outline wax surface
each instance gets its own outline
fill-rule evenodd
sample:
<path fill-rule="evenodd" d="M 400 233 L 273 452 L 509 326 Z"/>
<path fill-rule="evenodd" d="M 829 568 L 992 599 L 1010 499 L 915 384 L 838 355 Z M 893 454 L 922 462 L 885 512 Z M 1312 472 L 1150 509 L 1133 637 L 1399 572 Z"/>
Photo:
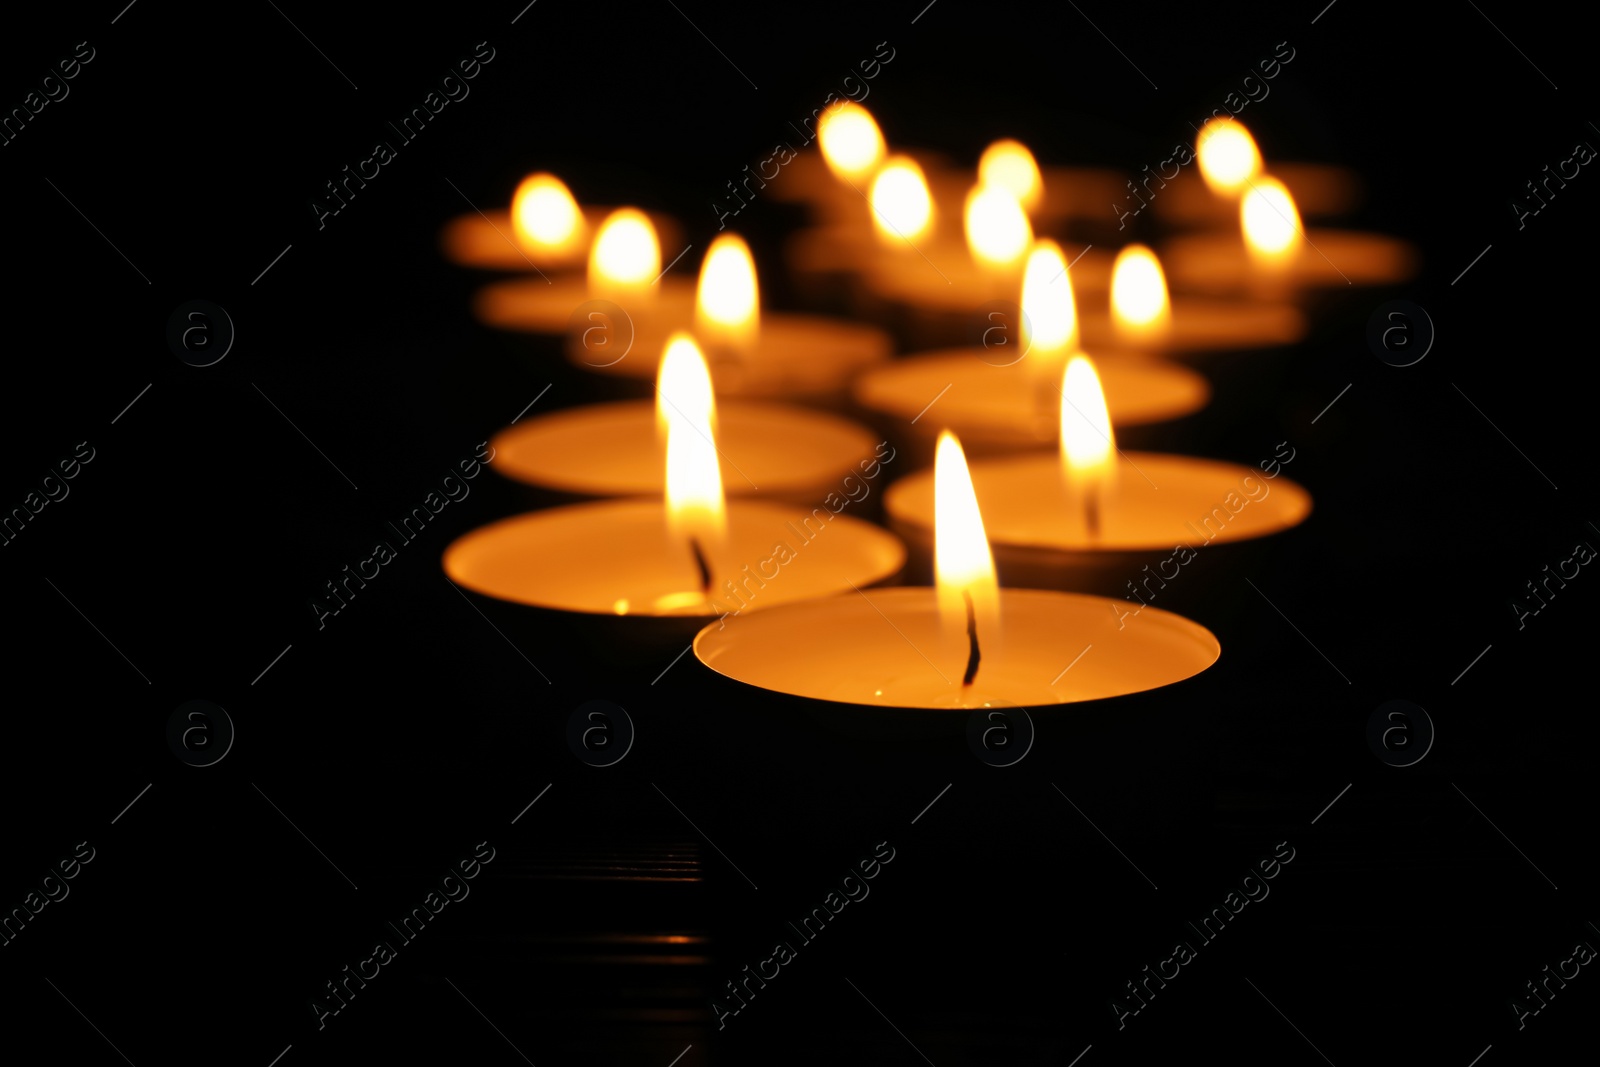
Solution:
<path fill-rule="evenodd" d="M 1159 253 L 1173 288 L 1215 293 L 1244 290 L 1258 284 L 1280 282 L 1289 287 L 1336 287 L 1354 285 L 1380 285 L 1406 280 L 1416 273 L 1419 257 L 1414 247 L 1400 239 L 1381 234 L 1329 229 L 1309 229 L 1296 253 L 1284 264 L 1258 267 L 1236 228 L 1226 233 L 1185 235 L 1171 239 Z"/>
<path fill-rule="evenodd" d="M 1165 333 L 1147 338 L 1126 335 L 1115 323 L 1107 300 L 1079 306 L 1080 341 L 1087 346 L 1113 346 L 1140 353 L 1202 352 L 1292 345 L 1303 339 L 1309 327 L 1305 315 L 1293 304 L 1178 296 L 1171 301 L 1171 319 Z"/>
<path fill-rule="evenodd" d="M 491 270 L 526 272 L 541 270 L 550 273 L 585 268 L 590 240 L 580 242 L 576 249 L 561 257 L 553 258 L 548 253 L 538 254 L 523 247 L 517 239 L 508 209 L 462 214 L 448 222 L 440 232 L 440 245 L 446 259 L 458 265 Z M 651 214 L 650 219 L 663 250 L 681 247 L 681 229 L 671 217 Z M 590 239 L 615 209 L 611 207 L 583 207 L 582 212 Z"/>
<path fill-rule="evenodd" d="M 639 400 L 579 407 L 525 420 L 500 432 L 493 440 L 493 469 L 514 480 L 570 493 L 598 496 L 650 495 L 662 492 L 665 478 L 665 447 L 658 427 L 655 401 Z M 724 489 L 730 495 L 779 494 L 815 488 L 817 503 L 848 474 L 859 474 L 858 463 L 873 458 L 876 439 L 861 425 L 823 413 L 781 404 L 744 402 L 719 405 L 715 437 Z"/>
<path fill-rule="evenodd" d="M 894 344 L 887 333 L 869 325 L 820 316 L 762 311 L 757 349 L 745 357 L 733 358 L 709 346 L 707 353 L 716 394 L 722 396 L 778 398 L 827 394 L 842 390 L 852 376 L 864 367 L 887 360 Z M 574 363 L 604 374 L 643 379 L 654 379 L 669 326 L 658 317 L 649 336 L 637 335 L 631 350 L 623 359 L 586 345 L 580 333 L 569 334 L 568 357 Z M 693 328 L 688 318 L 672 328 Z"/>
<path fill-rule="evenodd" d="M 1303 521 L 1311 513 L 1311 494 L 1281 474 L 1270 479 L 1259 469 L 1195 457 L 1143 452 L 1124 453 L 1118 457 L 1116 476 L 1101 505 L 1099 537 L 1090 543 L 1083 524 L 1083 496 L 1064 481 L 1059 454 L 1051 453 L 973 460 L 969 470 L 991 544 L 1092 552 L 1171 550 L 1175 545 L 1248 540 L 1279 532 Z M 933 529 L 934 483 L 932 470 L 922 470 L 897 481 L 886 494 L 885 507 L 895 521 L 927 532 Z"/>
<path fill-rule="evenodd" d="M 949 629 L 939 615 L 935 589 L 920 587 L 867 590 L 724 620 L 700 631 L 693 645 L 698 660 L 720 674 L 749 685 L 807 698 L 873 706 L 958 709 L 1015 705 L 1033 708 L 1125 695 L 1169 685 L 1204 671 L 1220 657 L 1220 643 L 1206 628 L 1180 616 L 1148 607 L 1136 618 L 1120 619 L 1120 601 L 1076 594 L 1017 589 L 1000 590 L 1000 634 L 988 644 L 972 687 L 961 686 L 967 646 L 964 634 Z"/>
<path fill-rule="evenodd" d="M 632 324 L 624 334 L 615 322 L 606 321 L 603 326 L 609 335 L 621 338 L 652 332 L 655 323 L 685 321 L 692 315 L 695 283 L 679 278 L 662 277 L 647 293 L 619 297 L 591 289 L 584 275 L 557 275 L 547 279 L 536 275 L 489 284 L 474 295 L 474 312 L 482 323 L 499 329 L 547 334 L 560 334 L 601 324 L 577 313 L 588 301 L 603 300 L 624 312 Z"/>
<path fill-rule="evenodd" d="M 1001 367 L 984 360 L 998 360 L 1003 350 L 974 348 L 946 350 L 898 360 L 861 377 L 853 390 L 861 406 L 908 421 L 914 419 L 934 434 L 941 427 L 952 428 L 964 439 L 996 438 L 1027 445 L 1053 442 L 1057 437 L 1060 402 L 1060 370 L 1037 373 L 1024 361 Z M 1192 370 L 1166 362 L 1119 355 L 1095 361 L 1114 426 L 1132 426 L 1167 420 L 1200 410 L 1211 397 L 1206 379 Z"/>
<path fill-rule="evenodd" d="M 719 547 L 706 546 L 714 581 L 707 599 L 690 548 L 672 536 L 660 500 L 608 500 L 517 515 L 474 530 L 453 542 L 442 555 L 446 575 L 459 585 L 502 600 L 558 610 L 599 615 L 682 616 L 716 617 L 737 610 L 755 611 L 869 585 L 894 575 L 904 563 L 905 551 L 898 538 L 872 524 L 830 511 L 742 500 L 727 502 L 727 540 Z M 724 584 L 734 582 L 737 597 Z"/>

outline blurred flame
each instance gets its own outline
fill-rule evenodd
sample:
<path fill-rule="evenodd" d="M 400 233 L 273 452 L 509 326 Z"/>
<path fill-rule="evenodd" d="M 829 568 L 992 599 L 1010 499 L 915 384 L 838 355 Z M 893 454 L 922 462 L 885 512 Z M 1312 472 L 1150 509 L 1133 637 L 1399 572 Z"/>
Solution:
<path fill-rule="evenodd" d="M 706 254 L 699 276 L 695 312 L 695 332 L 707 345 L 724 344 L 739 350 L 749 350 L 759 333 L 759 303 L 758 286 L 753 258 L 745 241 L 735 234 L 725 234 L 714 239 Z"/>
<path fill-rule="evenodd" d="M 1104 485 L 1114 471 L 1114 434 L 1101 382 L 1091 360 L 1080 353 L 1069 360 L 1063 378 L 1060 417 L 1060 452 L 1064 471 L 1070 483 L 1077 485 Z"/>
<path fill-rule="evenodd" d="M 1121 250 L 1114 263 L 1111 290 L 1111 300 L 1114 324 L 1117 332 L 1129 341 L 1151 340 L 1163 334 L 1170 325 L 1171 312 L 1166 282 L 1158 259 L 1148 247 L 1136 243 Z"/>
<path fill-rule="evenodd" d="M 1263 176 L 1252 185 L 1241 201 L 1241 223 L 1246 243 L 1254 259 L 1265 264 L 1280 263 L 1296 254 L 1302 239 L 1299 215 L 1291 195 L 1283 184 L 1270 176 Z"/>
<path fill-rule="evenodd" d="M 572 257 L 579 252 L 586 229 L 582 213 L 567 187 L 556 176 L 546 173 L 535 173 L 524 179 L 519 185 L 513 197 L 511 209 L 513 228 L 519 241 L 527 251 L 541 254 L 551 259 Z"/>
<path fill-rule="evenodd" d="M 590 251 L 588 271 L 588 280 L 591 291 L 616 295 L 630 295 L 642 293 L 649 289 L 661 271 L 659 243 L 653 226 L 644 213 L 636 209 L 625 207 L 611 213 L 604 221 Z"/>
<path fill-rule="evenodd" d="M 1014 269 L 1031 246 L 1033 239 L 1032 229 L 1026 214 L 1011 191 L 1003 186 L 979 184 L 970 191 L 966 199 L 964 216 L 966 239 L 974 260 L 992 269 Z"/>
<path fill-rule="evenodd" d="M 970 595 L 980 635 L 998 623 L 999 593 L 994 563 L 963 450 L 955 435 L 945 429 L 938 438 L 935 462 L 935 571 L 939 611 L 947 634 L 966 631 L 966 595 Z"/>
<path fill-rule="evenodd" d="M 836 177 L 853 184 L 864 179 L 874 171 L 886 154 L 886 145 L 876 122 L 866 109 L 853 101 L 846 101 L 835 109 L 824 113 L 817 125 L 817 140 L 827 166 Z"/>
<path fill-rule="evenodd" d="M 710 374 L 701 350 L 687 332 L 677 331 L 669 339 L 659 368 L 657 386 L 657 421 L 666 431 L 665 497 L 670 531 L 680 540 L 699 539 L 704 547 L 722 543 L 726 528 L 724 497 L 717 450 L 714 444 L 715 406 Z"/>
<path fill-rule="evenodd" d="M 1034 157 L 1026 146 L 1015 140 L 1003 139 L 990 144 L 981 156 L 978 167 L 979 184 L 989 186 L 998 186 L 1008 190 L 1025 210 L 1032 212 L 1039 204 L 1043 195 L 1042 178 Z"/>
<path fill-rule="evenodd" d="M 1202 127 L 1195 143 L 1202 176 L 1213 193 L 1222 196 L 1236 195 L 1253 179 L 1262 172 L 1263 164 L 1261 155 L 1252 136 L 1242 123 L 1232 119 L 1213 118 Z"/>
<path fill-rule="evenodd" d="M 930 230 L 933 222 L 933 207 L 931 195 L 919 165 L 907 156 L 895 156 L 889 158 L 878 171 L 872 183 L 870 195 L 874 224 L 880 239 L 891 245 L 897 245 L 903 241 L 913 241 Z"/>
<path fill-rule="evenodd" d="M 1035 358 L 1069 354 L 1076 350 L 1078 342 L 1078 323 L 1071 279 L 1061 248 L 1053 240 L 1037 240 L 1027 260 L 1022 287 L 1021 304 L 1026 328 L 1027 354 Z"/>

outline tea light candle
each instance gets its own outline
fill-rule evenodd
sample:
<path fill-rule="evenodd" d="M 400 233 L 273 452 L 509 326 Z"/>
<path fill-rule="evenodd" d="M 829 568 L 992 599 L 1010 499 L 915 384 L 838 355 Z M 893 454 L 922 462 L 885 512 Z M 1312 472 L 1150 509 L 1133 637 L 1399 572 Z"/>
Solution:
<path fill-rule="evenodd" d="M 981 155 L 977 170 L 980 184 L 999 185 L 1010 190 L 1019 200 L 1031 218 L 1043 226 L 1057 224 L 1071 218 L 1105 219 L 1105 207 L 1124 196 L 1125 180 L 1116 171 L 1103 168 L 1052 166 L 1041 168 L 1028 148 L 1014 138 L 992 142 Z"/>
<path fill-rule="evenodd" d="M 1189 553 L 1214 543 L 1233 543 L 1269 536 L 1299 525 L 1311 512 L 1311 496 L 1276 470 L 1266 476 L 1255 469 L 1218 461 L 1155 453 L 1120 453 L 1092 361 L 1079 355 L 1069 362 L 1062 386 L 1059 413 L 1059 454 L 1014 455 L 972 462 L 971 476 L 1002 573 L 1008 580 L 1081 589 L 1091 585 L 1120 593 L 1122 579 L 1142 577 L 1132 555 L 1189 546 Z M 936 523 L 937 483 L 932 473 L 921 471 L 895 482 L 884 499 L 891 524 L 925 560 Z"/>
<path fill-rule="evenodd" d="M 876 327 L 820 316 L 763 311 L 755 267 L 746 243 L 736 234 L 723 234 L 713 241 L 702 264 L 692 317 L 696 334 L 708 350 L 714 387 L 718 396 L 744 398 L 822 399 L 837 396 L 860 369 L 888 358 L 894 345 L 889 335 Z M 567 355 L 571 362 L 602 374 L 646 381 L 655 371 L 648 360 L 630 359 L 616 351 L 615 339 L 606 332 L 575 331 L 568 334 Z M 671 322 L 662 314 L 634 334 L 631 349 L 644 352 L 659 351 L 665 330 L 687 327 L 690 321 Z"/>
<path fill-rule="evenodd" d="M 694 342 L 685 335 L 675 339 L 664 359 L 663 378 L 678 383 L 661 407 L 666 439 L 664 500 L 610 500 L 559 507 L 508 518 L 466 534 L 447 547 L 442 561 L 447 576 L 460 586 L 500 601 L 586 615 L 708 618 L 749 608 L 755 610 L 875 583 L 896 573 L 904 562 L 904 546 L 888 532 L 823 505 L 812 509 L 751 500 L 725 501 L 712 425 L 714 404 L 704 360 Z"/>
<path fill-rule="evenodd" d="M 1170 297 L 1160 262 L 1151 249 L 1135 243 L 1118 252 L 1113 268 L 1108 301 L 1096 300 L 1085 308 L 1080 322 L 1083 343 L 1092 347 L 1116 346 L 1143 353 L 1183 354 L 1291 345 L 1303 339 L 1309 327 L 1305 315 L 1293 304 L 1186 296 Z"/>
<path fill-rule="evenodd" d="M 1418 257 L 1412 245 L 1387 235 L 1328 229 L 1303 229 L 1293 199 L 1282 183 L 1268 175 L 1250 180 L 1239 206 L 1240 232 L 1231 234 L 1199 234 L 1174 237 L 1165 246 L 1164 260 L 1176 285 L 1204 292 L 1229 292 L 1252 289 L 1264 293 L 1291 292 L 1297 289 L 1346 285 L 1382 285 L 1402 281 L 1414 275 Z"/>
<path fill-rule="evenodd" d="M 936 475 L 939 498 L 936 587 L 895 589 L 845 595 L 733 619 L 702 629 L 693 645 L 698 660 L 713 671 L 748 685 L 814 700 L 881 707 L 944 710 L 1025 706 L 1032 709 L 1143 692 L 1180 681 L 1206 670 L 1220 655 L 1220 644 L 1207 629 L 1172 613 L 1149 609 L 1138 627 L 1119 627 L 1114 602 L 1104 598 L 1035 590 L 999 589 L 960 443 L 947 433 L 939 441 Z"/>
<path fill-rule="evenodd" d="M 1227 223 L 1237 210 L 1239 197 L 1264 171 L 1262 155 L 1247 127 L 1236 119 L 1208 119 L 1197 136 L 1194 151 L 1202 182 L 1175 180 L 1170 186 L 1158 170 L 1154 190 L 1146 177 L 1143 186 L 1158 214 L 1169 221 L 1185 224 Z M 1311 217 L 1330 217 L 1351 212 L 1359 201 L 1359 177 L 1351 170 L 1332 166 L 1275 162 L 1272 171 L 1286 185 L 1303 215 Z"/>
<path fill-rule="evenodd" d="M 447 260 L 461 266 L 508 272 L 542 271 L 549 276 L 582 268 L 592 237 L 616 209 L 596 206 L 580 207 L 564 183 L 552 174 L 538 173 L 526 177 L 515 192 L 510 210 L 474 211 L 451 219 L 440 233 L 441 249 Z M 675 221 L 663 215 L 650 215 L 660 242 L 674 248 L 682 236 Z"/>
<path fill-rule="evenodd" d="M 996 321 L 993 345 L 931 352 L 898 360 L 862 375 L 852 391 L 859 406 L 890 418 L 914 441 L 926 444 L 942 425 L 958 431 L 974 454 L 1034 447 L 1055 441 L 1058 433 L 1059 381 L 1068 356 L 1078 349 L 1078 327 L 1072 279 L 1058 245 L 1050 241 L 1038 241 L 1025 267 L 1021 306 L 1023 322 Z M 1202 409 L 1211 395 L 1205 378 L 1185 367 L 1130 355 L 1120 355 L 1103 360 L 1103 381 L 1111 419 L 1120 427 L 1174 419 Z M 938 411 L 919 431 L 924 413 Z"/>
<path fill-rule="evenodd" d="M 493 440 L 493 468 L 511 480 L 559 493 L 581 496 L 657 495 L 664 491 L 666 447 L 660 425 L 674 409 L 689 407 L 675 394 L 698 387 L 697 381 L 667 379 L 673 362 L 661 359 L 656 399 L 592 405 L 535 417 L 501 431 Z M 728 404 L 713 402 L 707 413 L 715 429 L 721 481 L 727 493 L 781 498 L 807 504 L 821 501 L 829 490 L 837 490 L 844 478 L 874 462 L 874 439 L 864 427 L 833 415 L 782 404 L 750 402 Z"/>
<path fill-rule="evenodd" d="M 481 290 L 474 299 L 475 314 L 487 325 L 506 330 L 557 335 L 571 330 L 573 314 L 590 301 L 604 301 L 624 311 L 637 327 L 659 315 L 672 319 L 684 319 L 693 305 L 693 285 L 681 278 L 663 278 L 660 246 L 653 223 L 642 211 L 622 207 L 603 220 L 588 253 L 586 275 L 532 276 L 494 283 Z"/>

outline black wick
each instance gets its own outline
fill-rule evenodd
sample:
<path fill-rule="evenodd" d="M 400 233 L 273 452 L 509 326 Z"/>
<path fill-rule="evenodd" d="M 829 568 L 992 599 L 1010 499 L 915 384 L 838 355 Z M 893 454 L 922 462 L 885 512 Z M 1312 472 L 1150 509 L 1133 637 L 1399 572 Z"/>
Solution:
<path fill-rule="evenodd" d="M 981 652 L 977 635 L 974 607 L 970 591 L 963 590 L 966 612 L 967 634 L 969 641 L 969 657 L 963 679 L 963 686 L 969 686 L 973 683 L 981 661 Z"/>
<path fill-rule="evenodd" d="M 709 596 L 712 585 L 712 578 L 710 569 L 703 550 L 697 539 L 690 537 L 690 545 L 700 577 L 702 590 Z"/>

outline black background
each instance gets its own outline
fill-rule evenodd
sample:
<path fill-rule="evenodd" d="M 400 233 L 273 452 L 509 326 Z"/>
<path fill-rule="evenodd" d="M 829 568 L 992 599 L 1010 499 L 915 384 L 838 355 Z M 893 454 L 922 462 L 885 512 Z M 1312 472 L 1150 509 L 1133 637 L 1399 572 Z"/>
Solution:
<path fill-rule="evenodd" d="M 1137 1063 L 1177 1054 L 1320 1062 L 1545 1062 L 1586 1035 L 1599 997 L 1587 967 L 1520 1031 L 1509 1002 L 1595 929 L 1591 581 L 1586 569 L 1520 630 L 1510 601 L 1581 542 L 1600 543 L 1591 472 L 1594 193 L 1586 170 L 1520 230 L 1511 203 L 1526 182 L 1596 139 L 1587 37 L 1556 17 L 1515 6 L 1253 5 L 932 5 L 806 5 L 535 3 L 430 7 L 114 3 L 5 16 L 0 107 L 12 108 L 85 39 L 96 56 L 0 155 L 7 254 L 3 509 L 10 511 L 82 440 L 95 458 L 0 554 L 7 627 L 3 910 L 84 840 L 96 857 L 0 954 L 7 1039 L 18 1059 L 269 1064 L 377 1059 L 558 1064 L 709 1062 L 1017 1063 Z M 631 203 L 678 215 L 697 249 L 715 232 L 712 201 L 884 40 L 896 50 L 867 98 L 892 144 L 931 147 L 968 162 L 995 136 L 1019 136 L 1046 161 L 1153 166 L 1284 40 L 1296 51 L 1266 98 L 1241 113 L 1270 158 L 1346 163 L 1368 182 L 1362 224 L 1416 241 L 1424 272 L 1399 290 L 1330 293 L 1309 341 L 1230 381 L 1229 418 L 1201 420 L 1163 445 L 1253 464 L 1288 439 L 1317 511 L 1265 569 L 1235 575 L 1217 610 L 1225 654 L 1177 733 L 1113 729 L 1102 752 L 1047 726 L 1026 762 L 997 771 L 958 746 L 858 744 L 766 724 L 759 709 L 705 701 L 698 664 L 633 654 L 572 655 L 557 633 L 500 635 L 442 579 L 437 556 L 451 538 L 518 507 L 489 474 L 320 631 L 310 598 L 549 384 L 535 411 L 593 401 L 595 387 L 536 340 L 486 331 L 467 312 L 480 277 L 442 262 L 438 228 L 471 206 L 500 207 L 528 169 L 555 169 L 590 203 Z M 497 850 L 472 890 L 320 1030 L 308 1002 L 481 840 Z M 719 1035 L 709 1001 L 880 840 L 896 860 Z M 1296 856 L 1256 903 L 1119 1032 L 1111 1000 L 1284 840 Z M 479 78 L 321 230 L 309 203 L 482 40 L 496 51 Z M 621 702 L 639 730 L 634 750 L 614 768 L 585 767 L 565 745 L 567 715 L 589 698 Z M 225 706 L 239 734 L 224 762 L 196 769 L 174 759 L 163 731 L 174 707 L 196 697 Z M 1423 363 L 1394 369 L 1365 345 L 1368 314 L 1396 295 L 1427 308 L 1439 337 Z M 1417 766 L 1386 767 L 1365 742 L 1370 712 L 1392 698 L 1426 707 L 1439 735 Z M 196 297 L 227 308 L 238 338 L 222 363 L 188 367 L 165 344 L 168 315 Z M 774 304 L 786 302 L 778 250 L 797 217 L 772 199 L 741 215 Z"/>

